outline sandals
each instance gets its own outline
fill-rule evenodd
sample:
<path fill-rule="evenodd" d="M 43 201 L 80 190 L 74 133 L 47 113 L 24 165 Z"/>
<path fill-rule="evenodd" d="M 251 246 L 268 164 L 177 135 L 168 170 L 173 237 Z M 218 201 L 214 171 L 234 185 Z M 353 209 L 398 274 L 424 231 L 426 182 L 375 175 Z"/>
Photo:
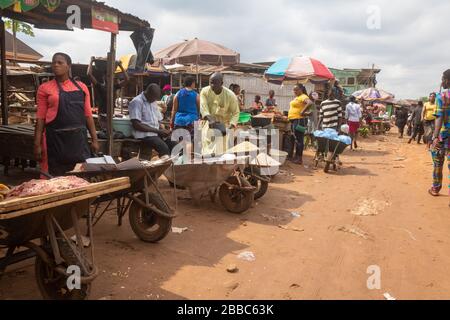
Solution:
<path fill-rule="evenodd" d="M 436 192 L 436 191 L 432 189 L 428 189 L 430 190 L 428 191 L 430 195 L 434 197 L 438 197 L 439 196 L 439 192 Z"/>

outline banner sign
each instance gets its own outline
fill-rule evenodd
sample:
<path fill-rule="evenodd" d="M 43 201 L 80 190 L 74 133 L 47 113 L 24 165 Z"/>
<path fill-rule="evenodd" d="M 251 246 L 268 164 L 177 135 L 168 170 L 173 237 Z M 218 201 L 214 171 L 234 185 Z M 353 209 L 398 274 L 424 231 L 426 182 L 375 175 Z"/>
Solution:
<path fill-rule="evenodd" d="M 92 28 L 95 29 L 112 33 L 117 34 L 119 33 L 119 19 L 117 14 L 109 12 L 110 11 L 92 7 Z"/>
<path fill-rule="evenodd" d="M 17 0 L 0 0 L 0 7 L 1 9 L 5 9 L 9 7 L 19 1 Z"/>
<path fill-rule="evenodd" d="M 21 8 L 22 11 L 25 12 L 29 11 L 35 8 L 40 4 L 40 0 L 20 0 Z"/>
<path fill-rule="evenodd" d="M 61 2 L 61 0 L 40 0 L 40 2 L 49 12 L 53 12 L 54 11 L 60 6 Z"/>

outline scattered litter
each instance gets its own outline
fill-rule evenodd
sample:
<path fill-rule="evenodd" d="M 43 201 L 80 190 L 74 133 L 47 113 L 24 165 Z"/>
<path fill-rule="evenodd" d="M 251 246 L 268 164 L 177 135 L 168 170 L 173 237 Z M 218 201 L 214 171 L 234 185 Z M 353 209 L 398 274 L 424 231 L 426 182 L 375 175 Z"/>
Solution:
<path fill-rule="evenodd" d="M 256 260 L 256 258 L 253 252 L 243 252 L 238 255 L 238 259 L 250 262 L 252 262 Z"/>
<path fill-rule="evenodd" d="M 407 232 L 412 240 L 417 241 L 417 240 L 414 236 L 412 232 L 406 229 L 402 228 L 396 228 L 392 227 L 391 229 L 395 230 L 399 230 Z"/>
<path fill-rule="evenodd" d="M 350 227 L 344 226 L 340 228 L 339 227 L 338 231 L 344 232 L 356 235 L 366 240 L 369 240 L 370 238 L 368 234 L 362 230 L 356 227 Z"/>
<path fill-rule="evenodd" d="M 297 212 L 292 212 L 291 214 L 293 218 L 299 218 L 303 216 L 299 213 Z"/>
<path fill-rule="evenodd" d="M 86 248 L 90 247 L 91 242 L 90 238 L 89 238 L 85 236 L 81 235 L 82 242 L 84 247 Z M 77 238 L 75 234 L 71 239 L 74 243 L 78 245 Z"/>
<path fill-rule="evenodd" d="M 396 298 L 392 297 L 389 293 L 385 293 L 384 296 L 386 300 L 393 301 L 397 300 Z"/>
<path fill-rule="evenodd" d="M 364 199 L 359 201 L 358 202 L 358 207 L 352 211 L 350 212 L 354 215 L 361 216 L 375 216 L 377 215 L 387 207 L 390 206 L 390 203 L 383 201 L 374 200 L 370 199 Z"/>
<path fill-rule="evenodd" d="M 119 271 L 119 272 L 112 273 L 111 276 L 114 277 L 118 277 L 123 278 L 125 279 L 129 277 L 129 272 L 123 272 Z M 130 271 L 130 268 L 127 270 Z"/>
<path fill-rule="evenodd" d="M 281 229 L 289 231 L 299 232 L 303 232 L 306 230 L 298 228 L 294 227 L 288 227 L 280 225 L 278 227 Z"/>
<path fill-rule="evenodd" d="M 226 288 L 230 290 L 231 292 L 228 293 L 230 293 L 238 288 L 239 287 L 239 283 L 237 282 L 232 282 L 227 284 L 226 283 Z"/>
<path fill-rule="evenodd" d="M 185 232 L 189 231 L 189 228 L 184 228 L 172 227 L 172 233 L 179 234 L 181 234 Z"/>
<path fill-rule="evenodd" d="M 227 272 L 232 273 L 237 273 L 239 272 L 239 268 L 234 264 L 230 265 L 227 268 Z"/>
<path fill-rule="evenodd" d="M 125 289 L 124 285 L 123 287 L 122 285 L 121 289 Z"/>
<path fill-rule="evenodd" d="M 272 221 L 270 222 L 279 221 L 283 221 L 287 219 L 285 217 L 275 216 L 274 216 L 263 214 L 260 215 L 267 221 Z"/>

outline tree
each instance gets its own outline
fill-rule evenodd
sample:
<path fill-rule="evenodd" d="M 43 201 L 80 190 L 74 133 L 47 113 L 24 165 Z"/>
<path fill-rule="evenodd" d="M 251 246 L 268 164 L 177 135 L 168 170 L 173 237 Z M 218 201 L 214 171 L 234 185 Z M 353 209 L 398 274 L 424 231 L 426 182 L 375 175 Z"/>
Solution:
<path fill-rule="evenodd" d="M 22 33 L 31 37 L 35 37 L 34 31 L 32 26 L 26 23 L 19 21 L 11 19 L 6 19 L 5 21 L 5 25 L 6 29 L 11 30 L 12 30 L 13 36 L 13 53 L 14 59 L 17 59 L 17 33 Z"/>

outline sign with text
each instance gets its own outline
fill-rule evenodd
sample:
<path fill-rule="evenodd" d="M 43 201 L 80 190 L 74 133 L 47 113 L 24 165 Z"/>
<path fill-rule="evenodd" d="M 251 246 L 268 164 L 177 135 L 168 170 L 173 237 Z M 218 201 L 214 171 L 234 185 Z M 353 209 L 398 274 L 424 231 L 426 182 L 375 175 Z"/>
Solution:
<path fill-rule="evenodd" d="M 21 9 L 24 13 L 25 12 L 29 11 L 35 8 L 40 4 L 40 0 L 20 0 L 21 5 Z"/>
<path fill-rule="evenodd" d="M 7 8 L 16 3 L 19 0 L 0 0 L 0 8 L 3 9 Z"/>
<path fill-rule="evenodd" d="M 117 14 L 101 9 L 92 7 L 92 28 L 95 29 L 112 33 L 117 34 L 119 33 L 119 19 Z"/>
<path fill-rule="evenodd" d="M 40 2 L 49 12 L 53 12 L 54 11 L 60 6 L 61 2 L 61 0 L 40 0 Z"/>

